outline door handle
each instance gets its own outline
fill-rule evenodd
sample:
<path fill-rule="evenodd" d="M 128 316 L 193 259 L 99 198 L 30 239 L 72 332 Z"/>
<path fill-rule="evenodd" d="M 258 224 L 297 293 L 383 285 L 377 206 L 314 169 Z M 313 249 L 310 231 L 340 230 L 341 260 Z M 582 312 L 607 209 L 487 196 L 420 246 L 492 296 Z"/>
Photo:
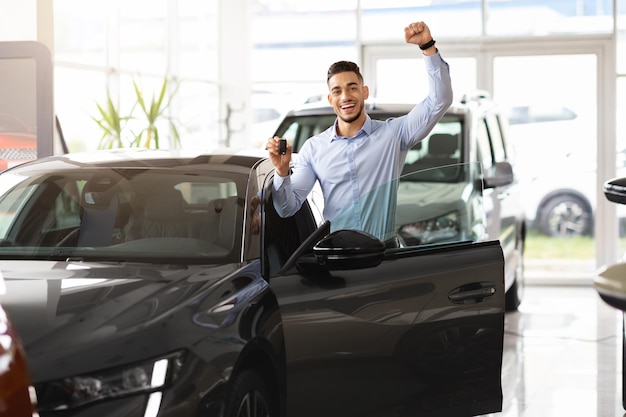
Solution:
<path fill-rule="evenodd" d="M 450 301 L 456 304 L 472 304 L 481 302 L 488 298 L 493 296 L 496 292 L 496 285 L 489 282 L 478 283 L 466 284 L 451 291 L 448 295 Z"/>

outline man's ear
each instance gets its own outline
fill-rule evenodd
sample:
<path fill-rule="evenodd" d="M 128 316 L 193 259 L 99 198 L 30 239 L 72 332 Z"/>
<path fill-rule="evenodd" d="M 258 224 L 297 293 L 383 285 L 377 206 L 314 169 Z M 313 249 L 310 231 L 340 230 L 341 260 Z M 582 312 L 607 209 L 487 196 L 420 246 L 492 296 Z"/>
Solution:
<path fill-rule="evenodd" d="M 331 95 L 330 92 L 327 96 L 327 101 L 328 99 L 329 105 L 330 103 L 332 107 Z"/>
<path fill-rule="evenodd" d="M 363 93 L 364 99 L 368 99 L 369 95 L 369 87 L 367 86 L 363 86 Z"/>

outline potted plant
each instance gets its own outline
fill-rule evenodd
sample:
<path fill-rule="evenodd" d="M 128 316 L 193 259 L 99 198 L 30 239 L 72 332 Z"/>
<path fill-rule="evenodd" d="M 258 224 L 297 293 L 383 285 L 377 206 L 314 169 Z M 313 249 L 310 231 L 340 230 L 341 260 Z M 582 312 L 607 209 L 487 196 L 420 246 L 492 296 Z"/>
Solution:
<path fill-rule="evenodd" d="M 158 96 L 153 95 L 149 102 L 144 98 L 144 94 L 134 79 L 133 84 L 136 101 L 127 115 L 122 115 L 119 106 L 115 105 L 110 93 L 108 91 L 105 105 L 96 104 L 100 117 L 91 117 L 101 129 L 103 133 L 97 149 L 109 149 L 129 146 L 130 147 L 161 148 L 159 127 L 163 119 L 167 119 L 169 130 L 172 136 L 170 146 L 176 148 L 180 147 L 180 136 L 177 128 L 172 119 L 167 116 L 166 111 L 169 107 L 174 96 L 178 90 L 178 86 L 166 97 L 168 82 L 167 76 L 162 82 Z M 127 128 L 129 120 L 141 120 L 144 124 L 140 131 L 136 133 Z M 142 112 L 140 119 L 134 115 L 137 107 Z M 124 137 L 130 137 L 126 144 Z"/>

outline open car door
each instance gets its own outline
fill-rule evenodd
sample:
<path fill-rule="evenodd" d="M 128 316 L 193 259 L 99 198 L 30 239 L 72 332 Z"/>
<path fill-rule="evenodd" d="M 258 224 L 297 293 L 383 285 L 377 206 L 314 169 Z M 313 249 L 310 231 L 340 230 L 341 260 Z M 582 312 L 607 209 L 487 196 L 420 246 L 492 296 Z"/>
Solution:
<path fill-rule="evenodd" d="M 476 166 L 453 166 L 455 181 L 442 182 L 439 188 L 435 182 L 410 185 L 412 196 L 402 189 L 405 178 L 400 181 L 397 198 L 392 207 L 381 208 L 381 212 L 396 212 L 395 218 L 390 222 L 401 244 L 395 248 L 386 248 L 381 239 L 360 231 L 332 229 L 332 222 L 326 222 L 308 235 L 290 257 L 282 259 L 280 268 L 271 268 L 270 284 L 279 302 L 285 339 L 287 416 L 311 417 L 388 416 L 470 416 L 502 411 L 501 373 L 504 325 L 504 259 L 499 241 L 482 241 L 481 186 L 461 171 L 480 168 Z M 281 219 L 272 212 L 273 207 L 268 196 L 265 208 L 265 236 L 280 235 L 277 231 L 287 227 L 291 236 L 303 236 L 312 223 L 312 213 L 307 204 L 291 219 Z M 427 240 L 420 228 L 441 217 L 456 220 L 456 224 L 440 222 L 438 237 L 435 223 Z M 266 250 L 278 242 L 266 237 Z"/>

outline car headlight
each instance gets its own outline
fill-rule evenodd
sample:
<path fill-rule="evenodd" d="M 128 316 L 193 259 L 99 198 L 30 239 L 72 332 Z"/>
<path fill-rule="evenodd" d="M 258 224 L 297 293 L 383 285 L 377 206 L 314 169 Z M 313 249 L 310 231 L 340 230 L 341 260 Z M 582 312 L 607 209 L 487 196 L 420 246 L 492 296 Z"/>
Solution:
<path fill-rule="evenodd" d="M 400 226 L 398 232 L 403 239 L 409 244 L 425 244 L 449 240 L 453 239 L 459 235 L 460 228 L 459 221 L 459 213 L 455 211 L 444 215 L 429 219 L 411 223 Z"/>
<path fill-rule="evenodd" d="M 184 359 L 184 352 L 177 352 L 163 357 L 148 361 L 114 369 L 108 369 L 83 375 L 65 378 L 36 385 L 38 407 L 39 411 L 70 409 L 79 406 L 92 402 L 135 394 L 156 391 L 176 380 L 181 369 Z"/>

